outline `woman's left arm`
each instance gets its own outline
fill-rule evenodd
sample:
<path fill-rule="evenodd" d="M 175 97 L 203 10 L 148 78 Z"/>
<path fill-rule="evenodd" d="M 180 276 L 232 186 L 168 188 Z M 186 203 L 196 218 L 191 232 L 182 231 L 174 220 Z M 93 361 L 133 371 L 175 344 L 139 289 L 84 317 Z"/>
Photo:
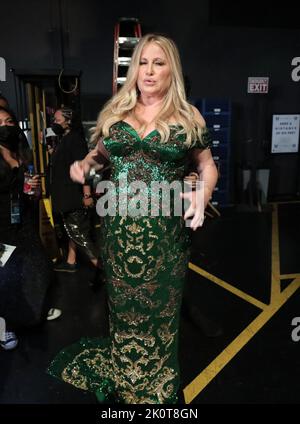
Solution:
<path fill-rule="evenodd" d="M 203 181 L 204 187 L 204 207 L 206 207 L 211 197 L 216 184 L 218 179 L 218 172 L 214 161 L 212 157 L 211 150 L 206 148 L 207 149 L 194 149 L 193 155 L 194 157 L 194 162 L 197 167 L 197 170 L 199 175 L 200 181 Z M 195 106 L 192 106 L 194 117 L 201 127 L 205 130 L 206 126 L 206 123 L 203 117 L 199 111 Z"/>
<path fill-rule="evenodd" d="M 189 191 L 181 194 L 181 198 L 189 200 L 189 206 L 184 215 L 185 220 L 191 218 L 189 227 L 194 231 L 204 223 L 204 211 L 211 197 L 218 178 L 218 172 L 209 149 L 202 150 L 200 149 L 195 149 L 194 154 L 194 158 L 196 162 L 199 177 L 197 181 L 199 181 L 194 190 Z"/>
<path fill-rule="evenodd" d="M 192 217 L 190 224 L 191 229 L 195 230 L 200 226 L 202 226 L 204 219 L 204 211 L 208 203 L 212 196 L 212 194 L 218 179 L 218 172 L 211 153 L 210 149 L 206 148 L 202 149 L 198 148 L 193 148 L 193 158 L 199 177 L 200 183 L 195 190 L 188 193 L 183 193 L 181 197 L 190 200 L 190 205 L 184 215 L 185 220 Z M 199 111 L 193 106 L 192 107 L 195 118 L 203 129 L 206 125 L 205 121 Z"/>
<path fill-rule="evenodd" d="M 204 209 L 208 203 L 212 196 L 213 191 L 216 185 L 218 178 L 218 172 L 210 150 L 210 149 L 201 150 L 197 149 L 194 153 L 195 161 L 200 181 L 202 181 L 203 186 L 204 190 Z"/>

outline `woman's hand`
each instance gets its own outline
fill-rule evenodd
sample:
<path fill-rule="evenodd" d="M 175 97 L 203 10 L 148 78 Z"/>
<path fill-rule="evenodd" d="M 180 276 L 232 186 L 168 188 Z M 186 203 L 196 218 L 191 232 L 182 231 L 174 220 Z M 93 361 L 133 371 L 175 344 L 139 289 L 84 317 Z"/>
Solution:
<path fill-rule="evenodd" d="M 204 191 L 204 187 L 202 187 L 195 190 L 182 193 L 179 194 L 181 198 L 189 201 L 189 206 L 184 215 L 184 220 L 193 217 L 189 226 L 194 232 L 197 228 L 202 226 L 205 218 L 204 212 L 205 208 Z"/>
<path fill-rule="evenodd" d="M 48 144 L 47 147 L 47 151 L 51 156 L 53 154 L 54 150 L 53 146 Z"/>
<path fill-rule="evenodd" d="M 36 174 L 30 178 L 29 183 L 31 187 L 31 188 L 34 192 L 34 196 L 35 198 L 39 198 L 41 194 L 41 182 L 40 175 Z"/>
<path fill-rule="evenodd" d="M 83 184 L 85 183 L 85 176 L 89 174 L 91 167 L 88 163 L 83 160 L 81 161 L 77 161 L 72 164 L 70 168 L 70 176 L 73 181 L 76 182 Z"/>
<path fill-rule="evenodd" d="M 32 177 L 29 182 L 32 188 L 36 191 L 40 190 L 41 184 L 40 176 L 37 174 L 33 176 Z"/>

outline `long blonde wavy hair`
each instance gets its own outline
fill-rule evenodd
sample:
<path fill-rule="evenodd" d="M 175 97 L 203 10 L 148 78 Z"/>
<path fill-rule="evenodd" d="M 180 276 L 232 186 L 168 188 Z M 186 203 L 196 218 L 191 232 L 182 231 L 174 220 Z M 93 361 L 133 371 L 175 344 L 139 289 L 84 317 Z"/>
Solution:
<path fill-rule="evenodd" d="M 165 36 L 153 34 L 149 34 L 142 37 L 135 48 L 127 74 L 126 81 L 122 87 L 105 105 L 100 113 L 99 113 L 96 126 L 91 130 L 92 134 L 91 141 L 96 143 L 100 136 L 107 137 L 109 134 L 109 130 L 112 125 L 117 122 L 125 119 L 131 113 L 133 113 L 138 100 L 139 94 L 137 83 L 141 55 L 145 46 L 150 43 L 154 43 L 161 47 L 165 54 L 170 65 L 171 71 L 171 81 L 170 86 L 164 97 L 161 108 L 155 119 L 155 126 L 160 134 L 162 143 L 166 142 L 169 138 L 170 134 L 170 120 L 175 121 L 179 126 L 178 133 L 186 134 L 185 144 L 190 147 L 196 139 L 201 139 L 202 129 L 199 123 L 195 118 L 195 114 L 191 106 L 186 99 L 182 70 L 178 49 L 173 41 Z"/>

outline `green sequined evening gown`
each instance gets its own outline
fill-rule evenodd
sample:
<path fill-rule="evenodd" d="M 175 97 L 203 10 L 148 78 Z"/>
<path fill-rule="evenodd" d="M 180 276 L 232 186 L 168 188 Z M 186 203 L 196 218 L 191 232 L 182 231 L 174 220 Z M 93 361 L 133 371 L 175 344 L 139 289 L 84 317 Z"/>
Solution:
<path fill-rule="evenodd" d="M 179 216 L 150 216 L 150 211 L 148 216 L 108 216 L 104 218 L 103 233 L 105 242 L 102 254 L 107 278 L 107 286 L 110 314 L 110 337 L 106 339 L 83 339 L 58 354 L 49 368 L 49 373 L 79 388 L 95 392 L 99 401 L 129 403 L 176 403 L 179 384 L 179 371 L 177 355 L 179 316 L 182 292 L 189 254 L 189 239 L 183 218 Z M 126 175 L 127 183 L 138 180 L 146 182 L 149 198 L 151 198 L 151 181 L 182 181 L 188 149 L 184 144 L 185 134 L 177 134 L 180 128 L 175 125 L 171 126 L 169 140 L 165 143 L 161 143 L 159 133 L 155 129 L 142 140 L 132 126 L 122 120 L 111 127 L 110 136 L 102 141 L 110 156 L 112 171 L 111 181 L 116 185 L 118 195 L 122 189 L 118 184 L 120 175 Z M 209 142 L 205 132 L 197 147 L 207 147 Z M 128 193 L 127 200 L 129 205 L 132 196 Z"/>

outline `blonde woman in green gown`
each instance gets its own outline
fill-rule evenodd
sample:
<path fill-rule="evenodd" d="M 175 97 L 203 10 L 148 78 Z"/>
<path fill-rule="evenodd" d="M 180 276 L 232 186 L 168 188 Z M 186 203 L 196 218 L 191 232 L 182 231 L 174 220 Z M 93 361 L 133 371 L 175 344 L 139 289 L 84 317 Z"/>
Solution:
<path fill-rule="evenodd" d="M 82 161 L 72 164 L 70 172 L 72 179 L 83 184 L 91 168 L 100 168 L 109 160 L 112 166 L 111 180 L 116 190 L 110 197 L 114 204 L 113 213 L 104 216 L 103 233 L 105 244 L 102 254 L 106 273 L 110 320 L 110 338 L 84 339 L 60 352 L 50 365 L 50 373 L 79 388 L 95 392 L 99 401 L 108 402 L 155 404 L 171 404 L 177 402 L 180 379 L 178 361 L 178 340 L 179 318 L 182 293 L 189 257 L 189 230 L 185 223 L 189 219 L 191 229 L 196 230 L 203 223 L 204 209 L 210 198 L 217 180 L 217 171 L 209 149 L 210 143 L 204 120 L 197 109 L 186 101 L 179 53 L 173 41 L 164 36 L 149 34 L 142 37 L 134 51 L 125 84 L 101 111 L 92 137 L 96 146 Z M 153 181 L 170 184 L 183 181 L 186 161 L 189 154 L 194 156 L 202 184 L 202 202 L 197 201 L 196 190 L 176 196 L 176 192 L 170 195 L 172 200 L 187 199 L 189 206 L 183 215 L 176 215 L 172 205 L 168 214 L 164 214 L 161 207 L 153 215 L 151 205 L 161 205 L 162 196 L 153 190 Z M 143 190 L 132 191 L 128 186 L 137 181 L 142 184 Z M 127 186 L 122 183 L 125 177 Z"/>

